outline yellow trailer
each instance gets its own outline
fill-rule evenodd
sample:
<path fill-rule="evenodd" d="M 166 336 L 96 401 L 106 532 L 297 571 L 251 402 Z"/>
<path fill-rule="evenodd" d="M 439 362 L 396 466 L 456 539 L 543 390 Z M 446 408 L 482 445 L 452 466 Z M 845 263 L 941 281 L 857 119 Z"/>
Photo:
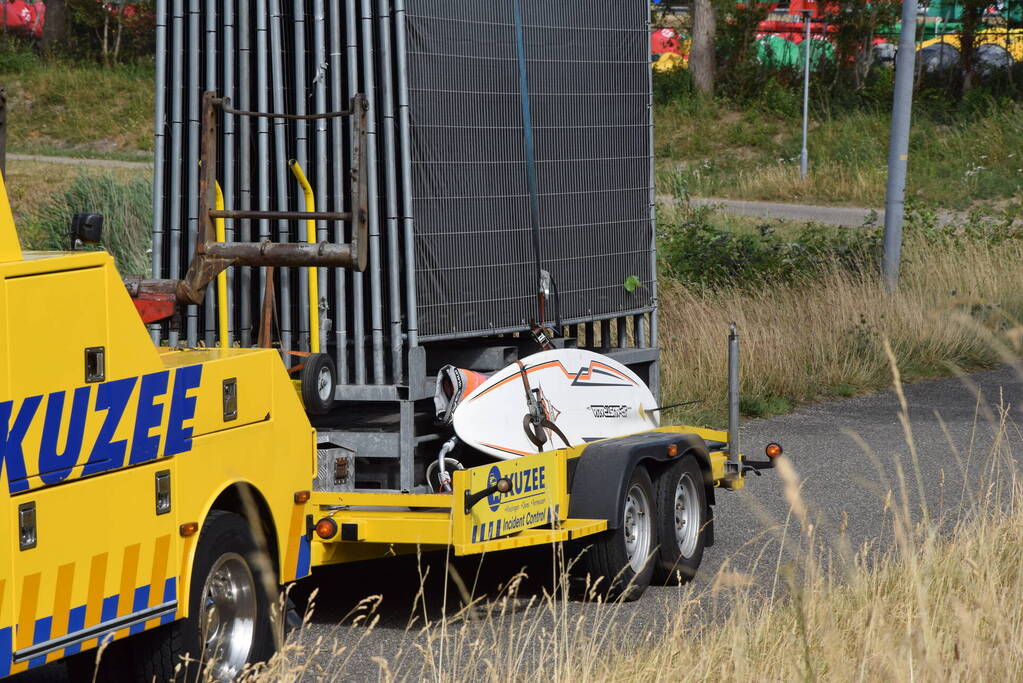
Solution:
<path fill-rule="evenodd" d="M 100 250 L 47 253 L 21 252 L 5 190 L 0 180 L 0 431 L 0 521 L 10 532 L 0 548 L 0 678 L 66 658 L 72 671 L 91 671 L 98 646 L 129 638 L 131 647 L 113 645 L 101 662 L 122 677 L 165 680 L 182 677 L 200 661 L 213 662 L 213 676 L 228 681 L 249 664 L 271 657 L 282 632 L 278 588 L 308 575 L 313 567 L 439 548 L 467 555 L 562 541 L 587 550 L 582 565 L 615 596 L 635 599 L 650 582 L 690 577 L 712 537 L 711 505 L 716 488 L 741 488 L 748 468 L 724 432 L 677 426 L 453 472 L 452 492 L 430 494 L 315 491 L 319 467 L 318 438 L 278 352 L 267 348 L 155 348 L 110 255 Z M 87 221 L 82 237 L 97 227 Z"/>

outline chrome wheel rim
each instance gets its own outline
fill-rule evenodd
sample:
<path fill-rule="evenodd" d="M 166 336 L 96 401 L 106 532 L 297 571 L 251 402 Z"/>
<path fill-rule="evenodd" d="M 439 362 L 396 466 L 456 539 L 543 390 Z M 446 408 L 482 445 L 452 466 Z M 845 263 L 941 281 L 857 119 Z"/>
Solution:
<path fill-rule="evenodd" d="M 232 680 L 248 661 L 253 647 L 257 606 L 255 581 L 248 564 L 243 557 L 235 553 L 226 553 L 218 559 L 208 576 L 203 589 L 203 641 L 205 646 L 204 660 L 214 662 L 211 672 L 215 680 Z"/>
<path fill-rule="evenodd" d="M 327 402 L 331 397 L 332 382 L 330 369 L 327 367 L 322 367 L 317 376 L 317 392 L 320 399 Z"/>
<path fill-rule="evenodd" d="M 649 557 L 651 549 L 652 527 L 652 522 L 649 499 L 641 486 L 635 484 L 629 489 L 625 502 L 623 522 L 626 551 L 630 566 L 636 574 L 641 573 Z"/>
<path fill-rule="evenodd" d="M 686 558 L 690 558 L 695 552 L 697 545 L 700 528 L 700 511 L 695 482 L 690 475 L 687 473 L 682 475 L 677 484 L 674 499 L 674 518 L 676 538 L 681 555 Z"/>

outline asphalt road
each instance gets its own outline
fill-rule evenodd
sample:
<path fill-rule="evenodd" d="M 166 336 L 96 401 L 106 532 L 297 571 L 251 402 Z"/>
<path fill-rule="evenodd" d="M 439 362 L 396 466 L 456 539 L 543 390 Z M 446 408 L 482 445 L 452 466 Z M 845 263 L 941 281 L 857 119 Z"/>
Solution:
<path fill-rule="evenodd" d="M 840 532 L 854 549 L 868 543 L 881 550 L 891 543 L 891 513 L 885 511 L 884 497 L 891 490 L 900 502 L 899 464 L 905 475 L 909 511 L 918 520 L 923 514 L 922 499 L 931 518 L 953 522 L 977 488 L 977 481 L 994 466 L 1018 468 L 1023 436 L 1011 425 L 997 457 L 991 456 L 1000 406 L 1005 405 L 1013 422 L 1023 404 L 1023 383 L 1017 370 L 1008 366 L 958 379 L 934 380 L 905 387 L 915 458 L 901 420 L 898 397 L 891 392 L 806 406 L 787 416 L 745 423 L 743 433 L 746 452 L 759 452 L 772 439 L 782 443 L 801 480 L 803 497 L 819 538 L 835 539 Z M 322 571 L 310 582 L 319 592 L 311 621 L 299 635 L 296 659 L 309 667 L 308 680 L 364 680 L 378 677 L 381 658 L 390 662 L 389 669 L 410 672 L 423 661 L 415 645 L 425 642 L 418 631 L 424 608 L 419 600 L 417 628 L 407 629 L 423 566 L 433 580 L 444 575 L 443 557 L 422 561 L 401 559 Z M 780 536 L 790 509 L 778 474 L 770 472 L 750 479 L 747 489 L 735 493 L 719 492 L 715 511 L 717 543 L 706 551 L 694 589 L 720 617 L 721 605 L 710 606 L 710 587 L 721 567 L 751 577 L 768 591 L 773 583 Z M 651 587 L 639 602 L 607 608 L 572 599 L 557 604 L 570 623 L 598 622 L 608 624 L 610 638 L 646 638 L 656 633 L 676 608 L 681 595 L 678 588 Z M 480 566 L 462 561 L 455 566 L 470 584 L 477 570 L 482 570 L 474 594 L 493 593 L 520 567 L 527 566 L 532 576 L 550 577 L 553 565 L 549 549 L 490 556 Z M 339 626 L 360 598 L 382 595 L 375 628 Z M 427 580 L 429 618 L 439 619 L 443 581 Z M 473 649 L 486 652 L 490 629 L 481 626 Z M 544 581 L 526 583 L 522 595 L 540 594 Z M 449 583 L 449 612 L 458 609 L 457 589 Z M 513 618 L 502 623 L 501 633 L 524 627 Z M 552 619 L 547 611 L 541 610 L 541 622 Z M 537 665 L 526 656 L 522 666 Z M 607 609 L 614 610 L 614 619 L 607 620 Z"/>
<path fill-rule="evenodd" d="M 867 542 L 879 550 L 891 543 L 891 515 L 883 505 L 888 490 L 899 491 L 897 464 L 906 472 L 910 511 L 917 519 L 921 518 L 921 490 L 931 517 L 954 521 L 983 472 L 997 466 L 1018 468 L 1023 436 L 1012 423 L 999 452 L 1016 451 L 1003 460 L 991 456 L 1000 406 L 1006 406 L 1013 424 L 1023 402 L 1023 383 L 1016 369 L 1008 366 L 964 378 L 921 382 L 905 388 L 918 468 L 914 466 L 895 394 L 891 392 L 806 406 L 786 416 L 747 422 L 742 429 L 746 453 L 759 452 L 768 441 L 781 441 L 802 482 L 802 494 L 820 539 L 836 538 L 840 529 L 854 549 Z M 419 679 L 424 658 L 417 646 L 435 653 L 440 646 L 427 644 L 420 630 L 424 613 L 435 623 L 443 613 L 445 563 L 442 555 L 422 558 L 402 558 L 321 570 L 299 587 L 300 600 L 314 589 L 316 606 L 307 625 L 291 639 L 292 661 L 306 671 L 301 680 L 377 680 L 384 660 L 388 671 Z M 495 652 L 492 642 L 519 633 L 517 672 L 542 665 L 544 644 L 550 641 L 556 613 L 569 625 L 607 629 L 604 639 L 654 639 L 688 593 L 672 587 L 651 587 L 638 602 L 604 607 L 576 599 L 553 600 L 554 609 L 525 609 L 529 598 L 541 596 L 555 565 L 549 548 L 491 555 L 481 562 L 460 560 L 453 565 L 476 596 L 493 595 L 522 567 L 533 577 L 525 582 L 508 618 L 489 622 L 469 621 L 469 637 L 449 642 L 445 670 L 456 664 L 471 674 L 487 654 Z M 728 612 L 727 600 L 715 599 L 710 588 L 721 568 L 753 579 L 754 590 L 771 591 L 783 526 L 789 513 L 782 480 L 770 471 L 761 477 L 752 477 L 743 492 L 719 492 L 716 510 L 716 544 L 707 550 L 693 586 L 701 615 L 712 620 Z M 379 595 L 373 628 L 352 624 L 360 599 Z M 448 615 L 459 611 L 458 588 L 447 582 Z M 424 594 L 418 594 L 422 572 L 427 574 Z M 457 621 L 447 632 L 455 634 L 464 622 Z M 790 525 L 786 539 L 796 534 Z"/>

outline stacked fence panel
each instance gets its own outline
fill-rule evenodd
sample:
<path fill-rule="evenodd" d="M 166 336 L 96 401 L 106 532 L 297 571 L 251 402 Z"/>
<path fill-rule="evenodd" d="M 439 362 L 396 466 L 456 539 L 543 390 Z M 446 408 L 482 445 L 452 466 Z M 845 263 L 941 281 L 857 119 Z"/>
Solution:
<path fill-rule="evenodd" d="M 484 4 L 470 0 L 407 0 L 409 90 L 413 143 L 412 171 L 415 221 L 416 293 L 419 309 L 419 335 L 425 339 L 521 329 L 538 318 L 536 264 L 532 245 L 524 104 L 528 100 L 535 146 L 541 240 L 540 267 L 550 273 L 556 289 L 545 322 L 572 322 L 648 310 L 651 305 L 650 113 L 647 5 L 639 2 L 597 2 L 553 3 L 536 0 Z M 645 286 L 633 289 L 622 286 L 632 275 Z M 525 84 L 520 77 L 520 56 L 526 65 Z M 516 31 L 516 3 L 522 33 Z"/>
<path fill-rule="evenodd" d="M 538 314 L 525 147 L 524 99 L 533 105 L 542 268 L 552 274 L 559 295 L 547 321 L 582 322 L 650 311 L 653 295 L 647 4 L 641 1 L 557 3 L 519 0 L 521 41 L 517 34 L 512 2 L 483 3 L 470 0 L 158 0 L 153 276 L 182 278 L 196 249 L 202 93 L 211 90 L 242 110 L 304 114 L 345 110 L 356 93 L 365 95 L 371 108 L 365 142 L 368 154 L 370 259 L 365 273 L 318 269 L 319 291 L 328 321 L 321 337 L 338 366 L 340 382 L 351 385 L 395 385 L 407 381 L 407 349 L 424 341 L 522 331 Z M 221 116 L 216 173 L 228 209 L 302 210 L 304 197 L 287 164 L 298 159 L 313 186 L 318 211 L 350 211 L 351 119 L 290 120 Z M 309 312 L 306 269 L 275 269 L 271 338 L 285 350 L 309 349 Z M 237 268 L 230 273 L 230 342 L 254 346 L 263 319 L 267 269 Z M 218 341 L 212 286 L 204 305 L 188 307 L 181 319 L 153 332 L 162 342 L 212 345 Z M 305 241 L 305 221 L 227 220 L 228 241 Z M 350 226 L 320 221 L 315 226 L 318 240 L 348 242 Z M 518 67 L 522 56 L 527 70 L 528 94 L 524 97 Z M 627 291 L 623 284 L 633 275 L 645 286 Z"/>

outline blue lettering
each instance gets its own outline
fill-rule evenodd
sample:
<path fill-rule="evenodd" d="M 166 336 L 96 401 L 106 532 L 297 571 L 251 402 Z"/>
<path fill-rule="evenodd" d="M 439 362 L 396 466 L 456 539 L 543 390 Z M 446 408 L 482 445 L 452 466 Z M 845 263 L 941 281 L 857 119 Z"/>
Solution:
<path fill-rule="evenodd" d="M 532 490 L 537 490 L 537 485 L 539 477 L 539 468 L 533 468 L 531 472 L 531 478 L 532 482 L 531 484 Z"/>
<path fill-rule="evenodd" d="M 201 378 L 202 365 L 195 365 L 176 369 L 164 451 L 165 457 L 187 452 L 191 450 L 192 427 L 184 427 L 185 422 L 194 418 L 196 410 L 196 397 L 187 395 L 188 391 L 199 387 Z"/>
<path fill-rule="evenodd" d="M 520 471 L 512 474 L 514 482 L 514 490 L 516 495 L 523 493 L 523 479 Z"/>
<path fill-rule="evenodd" d="M 58 454 L 58 443 L 62 424 L 66 392 L 55 392 L 50 394 L 48 398 L 39 456 L 40 477 L 45 484 L 55 484 L 67 478 L 78 461 L 82 448 L 91 391 L 91 385 L 75 389 L 64 449 Z"/>
<path fill-rule="evenodd" d="M 89 458 L 83 469 L 82 476 L 86 476 L 123 467 L 127 445 L 127 440 L 112 441 L 138 378 L 131 377 L 98 385 L 95 411 L 106 410 L 107 414 Z"/>
<path fill-rule="evenodd" d="M 545 479 L 545 467 L 541 467 L 539 470 L 539 488 L 544 489 L 546 488 Z"/>
<path fill-rule="evenodd" d="M 167 393 L 169 371 L 164 371 L 143 376 L 140 386 L 138 405 L 133 435 L 131 453 L 129 459 L 129 466 L 156 459 L 159 448 L 160 436 L 150 434 L 152 428 L 157 427 L 161 424 L 163 416 L 163 403 L 154 403 L 154 398 Z"/>
<path fill-rule="evenodd" d="M 530 475 L 533 470 L 527 470 L 520 473 L 520 477 L 522 477 L 523 481 L 523 488 L 524 492 L 528 492 L 532 490 L 531 485 Z"/>
<path fill-rule="evenodd" d="M 29 427 L 42 400 L 42 395 L 28 398 L 23 402 L 13 425 L 8 430 L 13 404 L 12 400 L 0 403 L 0 473 L 5 462 L 7 466 L 7 474 L 10 494 L 17 493 L 29 489 L 22 447 L 22 442 Z"/>

